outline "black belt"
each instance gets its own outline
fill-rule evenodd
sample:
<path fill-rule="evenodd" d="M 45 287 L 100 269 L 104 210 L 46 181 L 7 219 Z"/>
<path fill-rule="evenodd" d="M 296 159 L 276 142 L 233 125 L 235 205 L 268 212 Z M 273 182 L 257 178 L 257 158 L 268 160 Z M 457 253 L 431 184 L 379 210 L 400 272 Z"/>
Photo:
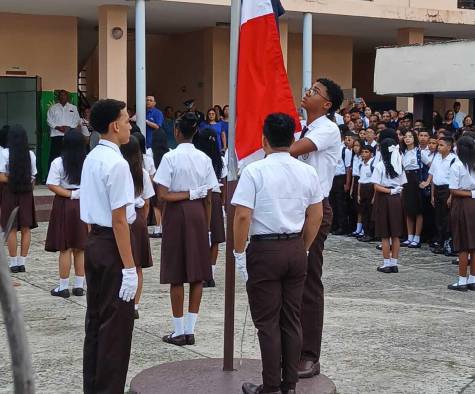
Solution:
<path fill-rule="evenodd" d="M 92 224 L 91 227 L 91 231 L 95 234 L 97 234 L 109 232 L 113 232 L 113 229 L 110 227 L 101 226 L 96 224 Z"/>
<path fill-rule="evenodd" d="M 417 172 L 417 174 L 420 170 L 421 169 L 416 169 L 414 170 L 407 170 L 404 172 L 409 173 L 413 173 Z"/>
<path fill-rule="evenodd" d="M 257 241 L 276 240 L 288 240 L 295 239 L 301 237 L 301 233 L 293 233 L 291 234 L 270 234 L 254 235 L 250 237 L 251 241 Z"/>
<path fill-rule="evenodd" d="M 449 185 L 434 185 L 434 188 L 440 190 L 442 190 L 449 189 Z"/>

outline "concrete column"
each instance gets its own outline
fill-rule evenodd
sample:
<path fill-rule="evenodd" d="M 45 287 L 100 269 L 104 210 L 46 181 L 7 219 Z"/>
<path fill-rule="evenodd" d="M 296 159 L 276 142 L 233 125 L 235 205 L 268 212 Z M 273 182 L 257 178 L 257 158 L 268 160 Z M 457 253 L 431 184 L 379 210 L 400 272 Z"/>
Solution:
<path fill-rule="evenodd" d="M 285 67 L 287 70 L 288 56 L 288 22 L 285 20 L 280 20 L 279 23 L 280 41 L 283 58 Z"/>
<path fill-rule="evenodd" d="M 424 29 L 418 28 L 402 28 L 398 29 L 397 36 L 397 44 L 402 46 L 405 45 L 424 44 Z M 410 97 L 397 97 L 397 110 L 400 110 L 408 112 L 414 112 L 414 99 Z"/>
<path fill-rule="evenodd" d="M 313 40 L 312 13 L 305 13 L 303 20 L 303 68 L 302 93 L 303 96 L 304 92 L 312 86 L 312 65 L 313 47 L 312 38 Z"/>
<path fill-rule="evenodd" d="M 136 113 L 137 125 L 140 129 L 143 135 L 146 136 L 146 122 L 145 124 L 146 116 L 146 40 L 145 17 L 145 0 L 136 0 L 135 27 L 135 35 L 136 79 Z"/>
<path fill-rule="evenodd" d="M 420 94 L 414 96 L 414 120 L 422 119 L 426 127 L 431 128 L 432 122 L 432 116 L 434 105 L 434 96 L 430 94 Z"/>

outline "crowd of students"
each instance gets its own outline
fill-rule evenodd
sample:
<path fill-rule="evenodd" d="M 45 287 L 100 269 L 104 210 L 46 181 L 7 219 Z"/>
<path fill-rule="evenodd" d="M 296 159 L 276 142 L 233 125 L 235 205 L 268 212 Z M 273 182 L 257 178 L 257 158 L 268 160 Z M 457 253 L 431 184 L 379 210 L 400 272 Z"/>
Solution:
<path fill-rule="evenodd" d="M 467 256 L 475 247 L 470 216 L 475 214 L 475 200 L 465 198 L 475 185 L 475 131 L 472 127 L 471 117 L 460 112 L 460 104 L 455 102 L 454 111 L 449 111 L 445 122 L 440 121 L 438 113 L 434 111 L 433 124 L 425 126 L 421 120 L 414 120 L 412 114 L 394 111 L 375 113 L 363 104 L 343 111 L 340 119 L 341 151 L 330 196 L 330 200 L 334 214 L 332 229 L 333 234 L 351 236 L 362 242 L 382 241 L 378 248 L 383 250 L 384 261 L 379 271 L 389 273 L 398 273 L 399 247 L 414 249 L 421 248 L 423 242 L 427 242 L 433 253 L 460 257 L 455 262 L 459 264 L 459 277 L 457 283 L 447 286 L 453 290 L 475 290 L 475 263 L 470 264 L 471 270 L 467 278 Z"/>

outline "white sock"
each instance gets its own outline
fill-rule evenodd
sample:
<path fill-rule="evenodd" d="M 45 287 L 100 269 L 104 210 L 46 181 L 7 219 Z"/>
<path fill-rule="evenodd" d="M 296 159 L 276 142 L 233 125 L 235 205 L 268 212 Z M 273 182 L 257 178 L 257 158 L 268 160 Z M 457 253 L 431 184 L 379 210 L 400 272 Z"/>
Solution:
<path fill-rule="evenodd" d="M 69 278 L 63 279 L 60 278 L 59 283 L 59 291 L 61 291 L 69 288 Z"/>
<path fill-rule="evenodd" d="M 357 223 L 356 233 L 360 233 L 362 231 L 362 227 L 363 227 L 362 223 Z"/>
<path fill-rule="evenodd" d="M 364 235 L 365 233 L 364 229 L 360 229 L 362 230 L 358 233 L 361 235 Z"/>
<path fill-rule="evenodd" d="M 212 265 L 212 274 L 214 280 L 216 268 L 216 265 Z"/>
<path fill-rule="evenodd" d="M 419 243 L 420 241 L 420 236 L 416 235 L 414 235 L 413 240 L 414 243 Z"/>
<path fill-rule="evenodd" d="M 475 284 L 475 276 L 471 275 L 469 275 L 467 282 L 467 284 Z"/>
<path fill-rule="evenodd" d="M 458 283 L 460 285 L 466 285 L 467 283 L 467 278 L 462 276 L 459 276 Z"/>
<path fill-rule="evenodd" d="M 139 309 L 139 304 L 135 304 L 134 307 L 134 308 L 137 312 Z"/>
<path fill-rule="evenodd" d="M 172 336 L 173 337 L 179 336 L 184 334 L 184 319 L 183 317 L 177 318 L 173 317 L 174 332 Z"/>
<path fill-rule="evenodd" d="M 383 267 L 390 267 L 391 265 L 391 259 L 384 259 L 384 262 Z"/>
<path fill-rule="evenodd" d="M 194 334 L 194 331 L 198 315 L 199 314 L 195 313 L 188 312 L 186 315 L 185 320 L 185 324 L 184 333 L 187 335 Z"/>
<path fill-rule="evenodd" d="M 154 229 L 154 233 L 155 233 L 157 234 L 162 232 L 161 227 L 161 225 L 157 226 L 156 225 Z"/>
<path fill-rule="evenodd" d="M 414 235 L 410 234 L 408 236 L 408 241 L 411 242 L 414 240 Z"/>
<path fill-rule="evenodd" d="M 398 259 L 391 258 L 390 261 L 391 266 L 397 266 L 398 264 Z"/>
<path fill-rule="evenodd" d="M 25 266 L 26 264 L 26 262 L 27 256 L 18 256 L 17 259 L 17 265 L 20 266 Z"/>
<path fill-rule="evenodd" d="M 74 288 L 83 288 L 84 286 L 84 276 L 75 276 L 74 284 Z"/>
<path fill-rule="evenodd" d="M 17 256 L 11 257 L 13 256 L 10 256 L 8 257 L 9 267 L 13 267 L 17 266 Z"/>

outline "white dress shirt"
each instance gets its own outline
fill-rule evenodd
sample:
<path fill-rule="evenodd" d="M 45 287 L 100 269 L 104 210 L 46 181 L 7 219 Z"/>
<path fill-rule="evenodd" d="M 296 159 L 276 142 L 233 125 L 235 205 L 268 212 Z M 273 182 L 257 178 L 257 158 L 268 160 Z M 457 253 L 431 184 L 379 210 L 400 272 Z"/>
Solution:
<path fill-rule="evenodd" d="M 384 163 L 381 161 L 376 164 L 370 181 L 374 184 L 377 184 L 387 188 L 395 188 L 399 186 L 402 186 L 407 183 L 406 173 L 403 170 L 401 174 L 395 178 L 388 177 Z"/>
<path fill-rule="evenodd" d="M 455 190 L 460 190 L 471 191 L 475 190 L 475 172 L 469 172 L 467 166 L 464 166 L 460 160 L 456 160 L 450 168 L 449 188 Z"/>
<path fill-rule="evenodd" d="M 317 172 L 320 179 L 323 195 L 325 198 L 329 196 L 335 173 L 338 160 L 341 159 L 341 142 L 340 131 L 337 125 L 325 116 L 321 116 L 310 124 L 307 129 L 309 129 L 304 138 L 310 139 L 318 149 L 311 152 L 300 156 L 299 159 L 305 163 L 311 165 Z"/>
<path fill-rule="evenodd" d="M 47 122 L 50 127 L 50 136 L 53 137 L 60 136 L 64 136 L 64 133 L 60 132 L 61 131 L 55 129 L 55 127 L 62 126 L 67 126 L 71 128 L 76 128 L 80 123 L 80 117 L 77 110 L 77 108 L 74 104 L 66 103 L 64 106 L 59 103 L 56 103 L 49 108 L 47 114 Z"/>
<path fill-rule="evenodd" d="M 402 159 L 403 169 L 406 171 L 418 170 L 420 168 L 418 163 L 417 156 L 417 148 L 414 148 L 410 150 L 406 150 L 402 155 Z M 422 160 L 422 153 L 421 155 L 421 162 Z"/>
<path fill-rule="evenodd" d="M 74 189 L 79 189 L 81 185 L 73 184 L 69 183 L 64 169 L 62 157 L 58 157 L 52 161 L 48 175 L 47 179 L 46 184 L 49 185 L 59 186 L 65 189 L 71 190 Z"/>
<path fill-rule="evenodd" d="M 460 111 L 456 113 L 454 111 L 454 120 L 457 124 L 459 128 L 463 127 L 463 121 L 467 115 L 463 112 Z"/>
<path fill-rule="evenodd" d="M 153 177 L 155 174 L 156 170 L 154 162 L 153 155 L 152 157 L 147 154 L 143 154 L 143 166 L 145 170 L 146 170 L 150 177 Z"/>
<path fill-rule="evenodd" d="M 351 164 L 352 170 L 352 175 L 355 176 L 360 176 L 360 164 L 362 164 L 362 161 L 359 155 L 355 154 L 353 157 L 352 162 L 352 166 Z"/>
<path fill-rule="evenodd" d="M 421 151 L 421 159 L 423 164 L 429 167 L 430 167 L 436 155 L 436 152 L 432 153 L 429 149 L 425 149 Z"/>
<path fill-rule="evenodd" d="M 432 164 L 429 170 L 429 174 L 432 175 L 433 179 L 432 181 L 434 185 L 438 186 L 449 185 L 450 171 L 451 164 L 455 164 L 457 158 L 455 154 L 451 153 L 444 159 L 440 153 L 438 153 L 433 160 Z"/>
<path fill-rule="evenodd" d="M 361 164 L 359 174 L 360 172 L 360 177 L 358 182 L 361 184 L 365 184 L 372 183 L 372 176 L 376 165 L 375 160 L 374 158 L 371 158 L 366 164 L 363 160 Z"/>
<path fill-rule="evenodd" d="M 119 148 L 117 145 L 109 141 L 101 139 L 96 147 L 87 156 L 83 166 L 81 181 L 81 188 L 80 211 L 81 220 L 86 223 L 99 225 L 105 227 L 112 227 L 112 211 L 125 206 L 127 221 L 131 225 L 135 220 L 136 216 L 135 209 L 135 196 L 133 180 L 130 171 L 128 162 L 123 158 Z"/>
<path fill-rule="evenodd" d="M 289 153 L 273 153 L 266 158 L 248 165 L 242 173 L 232 200 L 232 204 L 246 207 L 253 210 L 250 231 L 250 235 L 276 234 L 291 234 L 301 232 L 304 224 L 307 206 L 323 201 L 323 195 L 319 179 L 315 169 L 291 157 Z"/>
<path fill-rule="evenodd" d="M 195 148 L 193 144 L 189 143 L 181 143 L 173 150 L 166 153 L 163 157 L 153 179 L 154 182 L 168 188 L 170 192 L 183 192 L 207 185 L 210 190 L 214 188 L 219 184 L 214 171 L 211 160 L 205 153 Z"/>
<path fill-rule="evenodd" d="M 143 170 L 143 190 L 140 196 L 136 197 L 135 200 L 135 207 L 137 208 L 141 208 L 145 205 L 145 201 L 149 199 L 155 195 L 155 193 L 151 179 L 149 174 L 144 168 Z"/>
<path fill-rule="evenodd" d="M 337 163 L 336 169 L 335 176 L 346 175 L 346 171 L 351 165 L 352 155 L 352 151 L 347 148 L 344 144 L 341 144 L 340 151 L 340 156 Z"/>
<path fill-rule="evenodd" d="M 9 150 L 10 149 L 6 148 L 0 152 L 0 173 L 10 174 L 9 173 Z M 36 160 L 36 156 L 33 151 L 29 151 L 31 164 L 31 176 L 33 180 L 37 174 Z"/>

